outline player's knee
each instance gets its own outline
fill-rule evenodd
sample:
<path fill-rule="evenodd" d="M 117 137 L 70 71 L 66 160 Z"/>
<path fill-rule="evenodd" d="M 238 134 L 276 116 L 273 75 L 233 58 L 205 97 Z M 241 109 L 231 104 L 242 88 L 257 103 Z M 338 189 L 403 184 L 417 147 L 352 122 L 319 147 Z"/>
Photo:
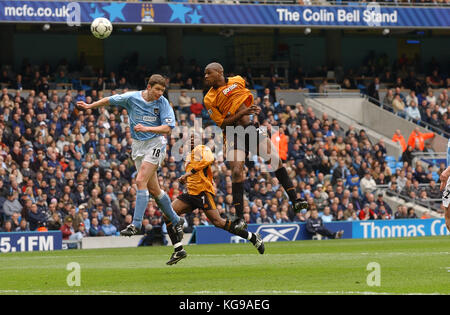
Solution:
<path fill-rule="evenodd" d="M 147 187 L 147 181 L 143 178 L 137 177 L 136 180 L 136 184 L 138 187 L 138 189 L 145 189 L 143 188 Z"/>
<path fill-rule="evenodd" d="M 215 227 L 220 228 L 224 228 L 225 225 L 223 219 L 218 218 L 214 218 L 210 220 L 212 221 L 211 222 Z"/>

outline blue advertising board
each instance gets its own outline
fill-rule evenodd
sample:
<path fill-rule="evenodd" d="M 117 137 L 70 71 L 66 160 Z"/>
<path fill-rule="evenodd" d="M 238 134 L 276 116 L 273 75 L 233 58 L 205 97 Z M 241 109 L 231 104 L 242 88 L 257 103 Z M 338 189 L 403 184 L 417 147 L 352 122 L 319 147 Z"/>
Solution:
<path fill-rule="evenodd" d="M 403 7 L 381 6 L 375 3 L 366 3 L 358 5 L 326 6 L 273 5 L 217 4 L 160 3 L 142 2 L 138 3 L 120 2 L 17 1 L 0 1 L 0 22 L 32 22 L 65 23 L 72 20 L 78 16 L 80 23 L 89 23 L 97 17 L 105 17 L 118 24 L 193 25 L 264 26 L 310 26 L 333 27 L 383 27 L 394 28 L 398 27 L 407 28 L 419 27 L 424 28 L 450 28 L 450 8 L 444 7 Z"/>
<path fill-rule="evenodd" d="M 446 227 L 444 219 L 403 219 L 401 220 L 381 220 L 333 222 L 324 224 L 326 228 L 333 232 L 344 230 L 343 238 L 365 239 L 372 238 L 406 237 L 423 236 L 450 235 Z M 306 223 L 284 223 L 282 224 L 249 224 L 248 229 L 251 233 L 259 232 L 264 242 L 286 241 L 307 240 L 313 238 L 306 230 Z M 197 226 L 191 241 L 197 244 L 234 243 L 247 242 L 247 241 L 224 230 L 211 226 Z"/>
<path fill-rule="evenodd" d="M 48 232 L 22 232 L 0 233 L 0 253 L 16 252 L 33 251 L 45 251 L 58 250 L 62 249 L 62 233 L 59 231 L 50 231 Z"/>
<path fill-rule="evenodd" d="M 442 235 L 450 235 L 446 227 L 444 219 L 401 219 L 399 220 L 385 220 L 363 221 L 357 221 L 352 223 L 353 238 L 379 238 L 402 237 L 429 236 Z"/>

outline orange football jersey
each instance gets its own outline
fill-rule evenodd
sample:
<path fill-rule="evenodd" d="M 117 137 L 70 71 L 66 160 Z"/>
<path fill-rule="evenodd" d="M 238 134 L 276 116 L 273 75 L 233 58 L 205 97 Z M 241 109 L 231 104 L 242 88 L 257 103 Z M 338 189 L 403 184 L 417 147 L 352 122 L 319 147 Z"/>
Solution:
<path fill-rule="evenodd" d="M 225 85 L 219 88 L 215 89 L 212 86 L 204 98 L 204 104 L 211 118 L 218 126 L 222 125 L 224 119 L 229 115 L 233 115 L 239 107 L 243 104 L 249 108 L 253 103 L 253 94 L 245 86 L 245 80 L 240 76 L 228 77 Z"/>
<path fill-rule="evenodd" d="M 192 175 L 187 177 L 187 190 L 189 194 L 194 195 L 198 195 L 203 192 L 209 192 L 215 196 L 215 190 L 213 184 L 213 177 L 212 172 L 211 165 L 214 161 L 214 156 L 210 148 L 206 146 L 202 145 L 197 145 L 188 157 L 186 163 L 185 167 L 187 173 L 195 169 L 195 173 Z"/>

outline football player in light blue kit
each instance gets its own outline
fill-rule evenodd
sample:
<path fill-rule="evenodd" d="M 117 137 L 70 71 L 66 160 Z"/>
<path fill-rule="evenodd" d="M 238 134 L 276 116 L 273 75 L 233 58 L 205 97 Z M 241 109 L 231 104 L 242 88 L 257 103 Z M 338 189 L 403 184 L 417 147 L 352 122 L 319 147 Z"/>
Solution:
<path fill-rule="evenodd" d="M 76 105 L 83 109 L 91 109 L 111 105 L 124 107 L 128 112 L 131 134 L 133 139 L 132 148 L 132 157 L 138 171 L 136 179 L 137 193 L 133 222 L 121 231 L 121 235 L 130 236 L 137 234 L 142 225 L 142 220 L 149 201 L 149 193 L 153 196 L 164 214 L 169 218 L 173 228 L 182 240 L 184 218 L 179 217 L 173 210 L 170 199 L 166 193 L 160 189 L 157 173 L 158 169 L 165 157 L 167 140 L 164 135 L 170 134 L 175 125 L 175 118 L 173 110 L 168 101 L 163 95 L 165 88 L 165 79 L 161 75 L 155 74 L 150 77 L 146 90 L 123 93 L 104 98 L 91 104 L 80 101 Z"/>

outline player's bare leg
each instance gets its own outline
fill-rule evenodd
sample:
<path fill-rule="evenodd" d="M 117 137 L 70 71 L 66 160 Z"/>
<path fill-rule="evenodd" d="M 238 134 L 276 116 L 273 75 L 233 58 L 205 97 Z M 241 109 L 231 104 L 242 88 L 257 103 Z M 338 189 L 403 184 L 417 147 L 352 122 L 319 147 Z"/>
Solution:
<path fill-rule="evenodd" d="M 141 227 L 143 217 L 148 203 L 149 197 L 149 193 L 146 186 L 154 172 L 155 174 L 158 166 L 149 162 L 141 161 L 136 160 L 136 166 L 138 169 L 138 173 L 136 177 L 137 193 L 136 200 L 136 204 L 133 217 L 133 222 L 120 232 L 121 235 L 126 236 L 131 236 L 136 235 L 139 231 Z"/>
<path fill-rule="evenodd" d="M 240 228 L 236 228 L 236 224 L 239 222 L 234 221 L 232 222 L 227 219 L 226 220 L 220 217 L 219 213 L 216 208 L 212 210 L 205 211 L 206 216 L 212 224 L 217 227 L 225 230 L 231 233 L 239 236 L 250 241 L 257 249 L 260 254 L 263 254 L 265 250 L 265 247 L 261 237 L 258 233 L 253 233 L 249 232 L 245 229 Z"/>
<path fill-rule="evenodd" d="M 182 259 L 187 257 L 187 254 L 182 245 L 182 240 L 183 234 L 179 234 L 172 226 L 172 224 L 165 215 L 163 217 L 167 227 L 167 231 L 172 243 L 174 247 L 174 251 L 171 256 L 169 260 L 166 264 L 171 265 L 175 264 Z M 178 199 L 175 199 L 172 204 L 173 210 L 179 215 L 193 211 L 190 205 Z M 183 222 L 184 224 L 184 219 Z"/>
<path fill-rule="evenodd" d="M 448 230 L 450 233 L 450 206 L 446 208 L 445 213 L 445 222 Z"/>
<path fill-rule="evenodd" d="M 286 170 L 282 163 L 282 162 L 274 145 L 268 136 L 263 136 L 259 145 L 259 150 L 264 152 L 270 157 L 269 164 L 273 161 L 275 169 L 275 175 L 285 190 L 288 195 L 293 207 L 294 212 L 299 212 L 303 209 L 307 209 L 308 205 L 307 201 L 303 199 L 297 199 L 297 196 L 291 180 L 288 175 Z"/>
<path fill-rule="evenodd" d="M 240 150 L 232 150 L 227 154 L 227 158 L 230 162 L 230 166 L 232 174 L 232 186 L 233 206 L 235 207 L 237 216 L 237 221 L 236 228 L 241 229 L 246 229 L 247 225 L 243 219 L 244 197 L 244 187 L 243 183 L 245 178 L 244 172 L 245 168 L 245 152 Z"/>

